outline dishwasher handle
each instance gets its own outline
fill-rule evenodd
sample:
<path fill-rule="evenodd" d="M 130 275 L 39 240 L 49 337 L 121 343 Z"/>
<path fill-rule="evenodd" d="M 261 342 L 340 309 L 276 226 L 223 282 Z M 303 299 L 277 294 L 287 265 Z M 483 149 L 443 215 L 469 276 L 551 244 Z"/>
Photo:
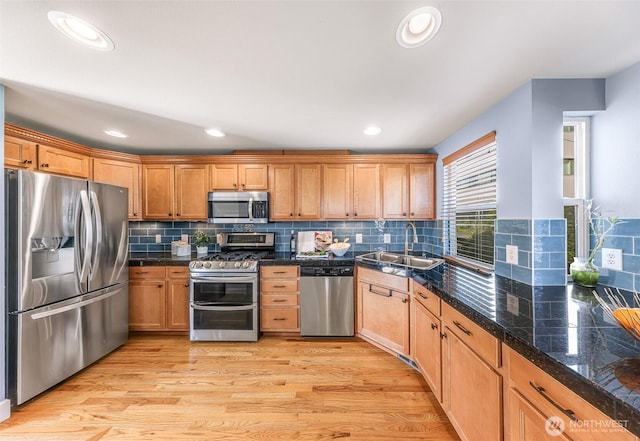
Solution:
<path fill-rule="evenodd" d="M 354 272 L 354 268 L 350 266 L 346 266 L 306 267 L 300 267 L 300 277 L 348 277 L 353 276 Z"/>

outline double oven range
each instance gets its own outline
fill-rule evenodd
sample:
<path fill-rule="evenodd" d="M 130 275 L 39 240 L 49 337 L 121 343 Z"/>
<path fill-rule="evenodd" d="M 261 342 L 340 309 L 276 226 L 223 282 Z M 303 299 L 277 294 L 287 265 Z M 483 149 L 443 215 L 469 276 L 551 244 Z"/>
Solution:
<path fill-rule="evenodd" d="M 257 341 L 259 336 L 259 309 L 258 260 L 266 258 L 273 258 L 275 233 L 257 233 L 224 233 L 216 235 L 221 251 L 203 257 L 189 263 L 190 277 L 190 339 L 202 341 Z"/>

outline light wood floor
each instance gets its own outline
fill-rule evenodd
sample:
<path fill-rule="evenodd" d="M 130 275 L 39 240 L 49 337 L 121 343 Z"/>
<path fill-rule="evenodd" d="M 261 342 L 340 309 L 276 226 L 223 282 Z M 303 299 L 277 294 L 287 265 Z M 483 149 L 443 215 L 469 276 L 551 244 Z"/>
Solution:
<path fill-rule="evenodd" d="M 187 336 L 132 334 L 130 341 L 117 351 L 18 410 L 14 410 L 10 419 L 0 424 L 0 440 L 221 440 L 429 440 L 446 441 L 459 439 L 421 376 L 400 360 L 361 340 L 312 340 L 263 337 L 256 343 L 190 342 Z"/>

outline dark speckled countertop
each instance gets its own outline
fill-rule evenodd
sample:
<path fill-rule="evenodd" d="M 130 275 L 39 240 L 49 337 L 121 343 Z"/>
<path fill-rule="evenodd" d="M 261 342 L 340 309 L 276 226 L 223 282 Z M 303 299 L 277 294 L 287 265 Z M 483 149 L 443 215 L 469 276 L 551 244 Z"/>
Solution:
<path fill-rule="evenodd" d="M 589 289 L 571 285 L 534 287 L 509 279 L 492 275 L 484 275 L 456 265 L 445 263 L 430 271 L 410 270 L 386 266 L 385 271 L 412 278 L 440 296 L 442 300 L 451 305 L 575 392 L 611 418 L 620 422 L 636 435 L 640 437 L 640 344 L 616 325 L 608 320 Z M 383 264 L 371 264 L 356 260 L 352 251 L 340 258 L 298 259 L 286 253 L 277 253 L 274 259 L 261 260 L 260 265 L 342 266 L 355 265 L 382 270 Z M 161 253 L 131 253 L 129 265 L 188 265 L 196 256 L 178 257 Z M 507 297 L 517 299 L 517 313 L 512 312 L 507 306 Z M 598 287 L 597 292 L 603 293 L 603 287 Z"/>

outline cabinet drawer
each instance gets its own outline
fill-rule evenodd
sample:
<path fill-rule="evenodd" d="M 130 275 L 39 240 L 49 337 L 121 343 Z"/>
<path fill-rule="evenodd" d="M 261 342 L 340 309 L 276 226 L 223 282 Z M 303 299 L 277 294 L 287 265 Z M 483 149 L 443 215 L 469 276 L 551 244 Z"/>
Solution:
<path fill-rule="evenodd" d="M 283 309 L 273 308 L 271 309 L 261 309 L 261 329 L 265 331 L 274 330 L 296 330 L 299 328 L 298 315 L 298 308 Z"/>
<path fill-rule="evenodd" d="M 265 266 L 261 268 L 261 278 L 297 278 L 299 275 L 299 266 Z"/>
<path fill-rule="evenodd" d="M 413 288 L 414 298 L 435 316 L 438 317 L 440 316 L 440 298 L 436 295 L 417 282 L 413 281 Z"/>
<path fill-rule="evenodd" d="M 261 306 L 264 307 L 293 306 L 298 306 L 298 294 L 262 294 L 261 297 Z"/>
<path fill-rule="evenodd" d="M 276 279 L 272 280 L 269 279 L 261 281 L 261 293 L 268 292 L 298 292 L 298 279 L 290 280 L 278 280 Z"/>
<path fill-rule="evenodd" d="M 139 266 L 137 267 L 129 267 L 129 276 L 130 280 L 137 279 L 165 279 L 165 266 Z"/>
<path fill-rule="evenodd" d="M 493 336 L 462 314 L 446 303 L 442 305 L 442 318 L 446 326 L 488 363 L 497 368 L 501 366 L 500 349 L 500 343 L 497 338 Z"/>
<path fill-rule="evenodd" d="M 189 268 L 186 266 L 167 266 L 166 269 L 166 277 L 169 278 L 181 278 L 188 277 L 189 275 Z"/>
<path fill-rule="evenodd" d="M 509 359 L 509 378 L 511 382 L 511 387 L 515 386 L 517 390 L 547 416 L 559 416 L 565 423 L 565 432 L 571 439 L 588 441 L 602 441 L 615 439 L 617 441 L 632 441 L 636 439 L 632 434 L 621 428 L 616 427 L 610 418 L 529 361 L 512 350 L 506 349 Z M 577 423 L 572 424 L 567 414 L 573 414 L 577 419 Z M 580 423 L 599 423 L 588 426 L 584 426 Z"/>
<path fill-rule="evenodd" d="M 365 268 L 358 268 L 357 273 L 359 282 L 370 283 L 377 285 L 380 285 L 391 288 L 398 291 L 409 292 L 409 278 L 384 273 L 380 271 L 373 270 Z"/>

